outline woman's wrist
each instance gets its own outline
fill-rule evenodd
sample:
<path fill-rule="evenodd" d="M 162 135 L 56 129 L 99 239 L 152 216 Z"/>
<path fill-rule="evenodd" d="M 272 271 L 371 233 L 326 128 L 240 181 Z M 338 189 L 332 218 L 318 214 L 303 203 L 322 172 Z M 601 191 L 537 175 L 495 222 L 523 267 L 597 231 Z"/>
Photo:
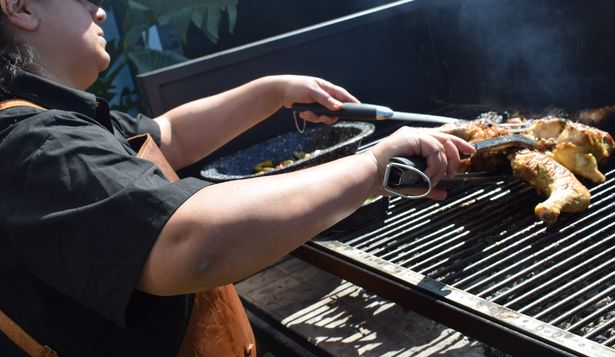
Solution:
<path fill-rule="evenodd" d="M 361 157 L 365 160 L 367 169 L 366 172 L 368 172 L 371 178 L 370 187 L 370 192 L 373 194 L 381 194 L 383 191 L 382 183 L 384 178 L 385 166 L 384 164 L 381 164 L 376 156 L 371 150 L 368 150 L 358 155 L 356 155 Z"/>
<path fill-rule="evenodd" d="M 288 81 L 285 75 L 271 75 L 263 77 L 256 80 L 263 89 L 263 91 L 273 104 L 276 110 L 283 108 L 285 103 L 286 97 L 286 88 L 288 85 Z"/>

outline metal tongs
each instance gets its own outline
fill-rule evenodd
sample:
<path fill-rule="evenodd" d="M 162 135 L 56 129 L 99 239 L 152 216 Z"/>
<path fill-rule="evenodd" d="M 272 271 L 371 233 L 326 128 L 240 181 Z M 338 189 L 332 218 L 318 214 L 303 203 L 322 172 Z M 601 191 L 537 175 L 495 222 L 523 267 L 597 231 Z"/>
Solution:
<path fill-rule="evenodd" d="M 410 158 L 400 157 L 392 157 L 387 165 L 383 182 L 384 189 L 388 192 L 396 196 L 411 199 L 416 199 L 423 198 L 430 194 L 434 187 L 430 179 L 424 172 L 427 167 L 425 158 L 419 156 Z M 463 173 L 458 173 L 453 177 L 445 177 L 438 182 L 437 188 L 448 189 L 454 189 L 469 186 L 500 182 L 508 179 L 510 176 L 488 172 L 465 172 Z M 500 150 L 512 147 L 525 148 L 532 147 L 536 147 L 537 143 L 534 139 L 521 135 L 507 135 L 470 143 L 475 147 L 476 152 L 494 150 Z M 426 189 L 423 193 L 416 195 L 406 195 L 399 190 L 413 188 Z"/>

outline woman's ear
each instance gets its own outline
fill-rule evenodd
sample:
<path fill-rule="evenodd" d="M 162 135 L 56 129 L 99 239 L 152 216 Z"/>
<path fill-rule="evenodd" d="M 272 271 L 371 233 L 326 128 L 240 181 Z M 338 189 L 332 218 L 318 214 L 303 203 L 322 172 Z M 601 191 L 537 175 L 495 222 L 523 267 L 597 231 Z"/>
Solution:
<path fill-rule="evenodd" d="M 27 5 L 27 0 L 0 0 L 0 7 L 10 23 L 19 28 L 26 31 L 33 31 L 38 27 L 39 21 L 37 17 L 31 12 Z"/>

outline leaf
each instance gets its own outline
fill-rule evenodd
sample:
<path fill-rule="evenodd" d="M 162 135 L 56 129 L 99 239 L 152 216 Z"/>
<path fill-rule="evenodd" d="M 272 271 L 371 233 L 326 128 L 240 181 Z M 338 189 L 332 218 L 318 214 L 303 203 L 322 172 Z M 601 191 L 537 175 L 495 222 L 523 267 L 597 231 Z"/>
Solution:
<path fill-rule="evenodd" d="M 216 44 L 219 39 L 219 33 L 218 31 L 220 23 L 222 10 L 220 7 L 210 6 L 208 8 L 207 14 L 206 27 L 206 31 L 209 36 L 215 40 L 212 41 Z"/>
<path fill-rule="evenodd" d="M 155 11 L 148 7 L 140 3 L 133 0 L 129 0 L 125 6 L 125 14 L 123 26 L 123 30 L 128 30 L 132 28 L 146 28 L 157 22 L 157 15 Z"/>
<path fill-rule="evenodd" d="M 113 59 L 109 69 L 100 75 L 98 81 L 89 89 L 110 101 L 115 98 L 119 98 L 121 107 L 133 106 L 140 101 L 131 99 L 136 96 L 136 92 L 131 93 L 124 88 L 117 89 L 113 83 L 119 72 L 130 62 L 139 73 L 150 71 L 178 63 L 188 59 L 170 51 L 161 52 L 146 48 L 147 44 L 142 40 L 142 34 L 153 26 L 173 22 L 173 27 L 184 45 L 187 41 L 187 35 L 191 22 L 204 33 L 211 42 L 218 43 L 222 12 L 226 11 L 228 18 L 228 31 L 233 34 L 237 20 L 237 0 L 116 0 L 124 9 L 124 20 L 122 24 L 122 35 L 119 40 L 109 41 L 106 48 Z"/>
<path fill-rule="evenodd" d="M 193 20 L 190 13 L 190 9 L 184 9 L 185 15 L 174 18 L 173 22 L 175 30 L 179 36 L 183 44 L 187 44 L 187 35 L 188 29 L 190 24 Z"/>
<path fill-rule="evenodd" d="M 139 50 L 131 51 L 127 56 L 136 69 L 138 73 L 142 73 L 151 71 L 188 60 L 185 57 L 171 51 L 162 52 L 149 49 Z"/>
<path fill-rule="evenodd" d="M 229 31 L 232 35 L 234 33 L 235 25 L 236 27 L 237 15 L 237 7 L 236 2 L 232 2 L 232 3 L 227 4 L 226 10 L 227 10 L 229 22 Z"/>

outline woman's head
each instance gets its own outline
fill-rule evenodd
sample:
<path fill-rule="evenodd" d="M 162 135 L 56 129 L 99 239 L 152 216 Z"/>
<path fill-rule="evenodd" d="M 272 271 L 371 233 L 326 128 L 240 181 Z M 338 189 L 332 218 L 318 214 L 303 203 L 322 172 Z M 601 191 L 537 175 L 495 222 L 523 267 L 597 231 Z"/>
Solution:
<path fill-rule="evenodd" d="M 0 0 L 2 11 L 0 22 L 2 33 L 0 37 L 2 48 L 0 60 L 2 86 L 6 85 L 5 80 L 9 80 L 18 67 L 74 88 L 83 90 L 93 84 L 99 73 L 108 67 L 110 60 L 109 55 L 105 50 L 106 43 L 101 25 L 106 20 L 106 13 L 98 5 L 100 1 L 72 0 Z"/>

